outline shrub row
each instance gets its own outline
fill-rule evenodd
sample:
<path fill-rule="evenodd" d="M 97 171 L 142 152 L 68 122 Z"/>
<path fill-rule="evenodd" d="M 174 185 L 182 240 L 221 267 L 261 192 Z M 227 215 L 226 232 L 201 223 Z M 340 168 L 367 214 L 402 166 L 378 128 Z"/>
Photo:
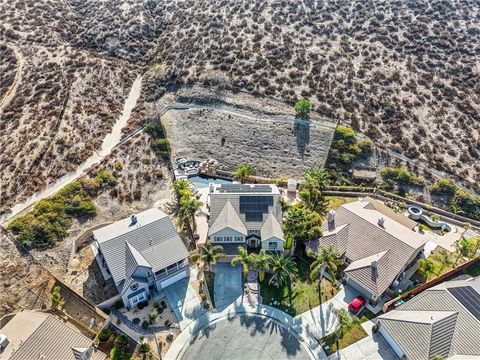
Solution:
<path fill-rule="evenodd" d="M 410 172 L 407 168 L 403 167 L 386 167 L 381 170 L 381 175 L 384 181 L 385 181 L 391 185 L 394 183 L 400 185 L 417 185 L 424 186 L 424 179 L 416 176 Z"/>

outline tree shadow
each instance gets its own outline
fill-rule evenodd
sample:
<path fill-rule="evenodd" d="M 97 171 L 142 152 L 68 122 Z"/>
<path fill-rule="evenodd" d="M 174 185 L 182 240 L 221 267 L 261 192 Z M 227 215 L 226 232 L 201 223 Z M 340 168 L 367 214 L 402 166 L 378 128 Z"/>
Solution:
<path fill-rule="evenodd" d="M 297 149 L 299 153 L 302 160 L 304 159 L 305 152 L 308 145 L 310 141 L 310 120 L 295 119 L 293 133 L 296 138 L 297 145 Z"/>

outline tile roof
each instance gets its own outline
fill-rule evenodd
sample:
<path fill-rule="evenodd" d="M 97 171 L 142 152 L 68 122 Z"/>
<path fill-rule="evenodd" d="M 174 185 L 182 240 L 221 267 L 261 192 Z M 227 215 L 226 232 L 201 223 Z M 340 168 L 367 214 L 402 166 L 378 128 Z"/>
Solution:
<path fill-rule="evenodd" d="M 26 360 L 39 359 L 43 356 L 45 360 L 55 359 L 68 360 L 78 360 L 78 353 L 87 351 L 89 354 L 88 360 L 102 360 L 106 358 L 106 355 L 100 351 L 91 347 L 93 341 L 60 320 L 53 315 L 29 311 L 22 311 L 14 316 L 0 331 L 8 336 L 9 343 L 4 351 L 0 354 L 2 359 L 17 360 Z"/>
<path fill-rule="evenodd" d="M 153 273 L 188 257 L 188 251 L 170 219 L 167 215 L 158 209 L 154 208 L 137 214 L 137 223 L 132 227 L 130 218 L 124 219 L 93 232 L 95 238 L 104 257 L 109 270 L 120 292 L 125 280 L 129 277 L 128 273 L 136 265 L 146 266 L 148 263 Z"/>
<path fill-rule="evenodd" d="M 277 238 L 281 240 L 284 240 L 283 235 L 284 237 L 284 235 L 281 224 L 278 221 L 273 215 L 274 214 L 270 213 L 269 214 L 262 227 L 260 232 L 261 236 L 261 240 L 264 241 L 269 239 L 273 237 Z"/>
<path fill-rule="evenodd" d="M 217 216 L 215 220 L 209 228 L 208 232 L 208 236 L 226 228 L 232 229 L 246 236 L 247 234 L 247 230 L 239 215 L 232 205 L 228 199 L 220 212 Z"/>
<path fill-rule="evenodd" d="M 368 267 L 359 267 L 349 272 L 349 276 L 358 283 L 379 297 L 396 278 L 416 251 L 424 246 L 427 240 L 419 234 L 390 218 L 378 210 L 370 201 L 357 201 L 348 204 L 344 204 L 337 209 L 334 216 L 334 221 L 323 223 L 324 237 L 306 244 L 309 248 L 316 250 L 320 244 L 332 244 L 338 252 L 345 253 L 346 257 L 354 263 L 363 259 L 365 263 L 371 257 L 389 250 L 378 262 L 377 275 L 372 281 L 372 269 Z M 384 223 L 379 226 L 381 217 Z"/>
<path fill-rule="evenodd" d="M 384 327 L 406 354 L 408 359 L 427 359 L 440 354 L 445 357 L 455 357 L 470 356 L 471 358 L 480 356 L 480 320 L 451 293 L 449 289 L 468 286 L 478 293 L 479 291 L 478 278 L 474 280 L 456 280 L 443 283 L 422 292 L 398 308 L 379 317 L 380 324 Z"/>
<path fill-rule="evenodd" d="M 378 211 L 384 215 L 410 229 L 413 229 L 418 223 L 406 216 L 399 214 L 389 207 L 382 202 L 370 197 L 366 197 L 361 200 L 370 203 L 371 208 Z"/>

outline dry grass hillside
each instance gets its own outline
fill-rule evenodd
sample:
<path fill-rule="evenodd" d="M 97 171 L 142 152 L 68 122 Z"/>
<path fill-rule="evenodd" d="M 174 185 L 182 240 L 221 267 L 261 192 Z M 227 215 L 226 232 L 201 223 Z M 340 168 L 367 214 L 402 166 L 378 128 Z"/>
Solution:
<path fill-rule="evenodd" d="M 135 75 L 156 64 L 161 64 L 165 74 L 146 87 L 147 97 L 157 99 L 174 85 L 213 82 L 289 101 L 305 95 L 311 98 L 317 112 L 368 134 L 380 146 L 425 163 L 432 168 L 456 175 L 466 184 L 478 190 L 480 179 L 480 32 L 479 5 L 477 1 L 387 1 L 243 0 L 228 2 L 224 0 L 110 1 L 88 0 L 45 1 L 3 0 L 1 4 L 0 41 L 18 47 L 25 58 L 24 73 L 15 98 L 4 111 L 0 124 L 1 136 L 0 174 L 4 189 L 2 205 L 27 195 L 43 186 L 48 179 L 54 178 L 75 167 L 97 148 L 118 115 Z M 6 68 L 15 67 L 13 58 L 8 55 Z"/>

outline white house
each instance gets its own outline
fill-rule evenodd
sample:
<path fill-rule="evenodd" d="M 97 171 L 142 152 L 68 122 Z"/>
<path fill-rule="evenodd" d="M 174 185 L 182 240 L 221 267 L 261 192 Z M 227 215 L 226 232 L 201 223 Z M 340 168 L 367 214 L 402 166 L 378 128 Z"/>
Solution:
<path fill-rule="evenodd" d="M 93 235 L 98 249 L 97 262 L 113 279 L 125 306 L 131 308 L 148 299 L 166 287 L 188 276 L 189 272 L 188 251 L 168 216 L 158 209 L 153 208 L 93 231 Z"/>
<path fill-rule="evenodd" d="M 282 211 L 279 203 L 280 193 L 278 187 L 271 185 L 225 184 L 217 185 L 209 184 L 209 201 L 210 214 L 208 235 L 211 242 L 222 245 L 225 253 L 229 255 L 236 255 L 238 246 L 253 248 L 262 248 L 269 251 L 283 251 L 284 237 L 281 224 L 282 220 Z"/>

